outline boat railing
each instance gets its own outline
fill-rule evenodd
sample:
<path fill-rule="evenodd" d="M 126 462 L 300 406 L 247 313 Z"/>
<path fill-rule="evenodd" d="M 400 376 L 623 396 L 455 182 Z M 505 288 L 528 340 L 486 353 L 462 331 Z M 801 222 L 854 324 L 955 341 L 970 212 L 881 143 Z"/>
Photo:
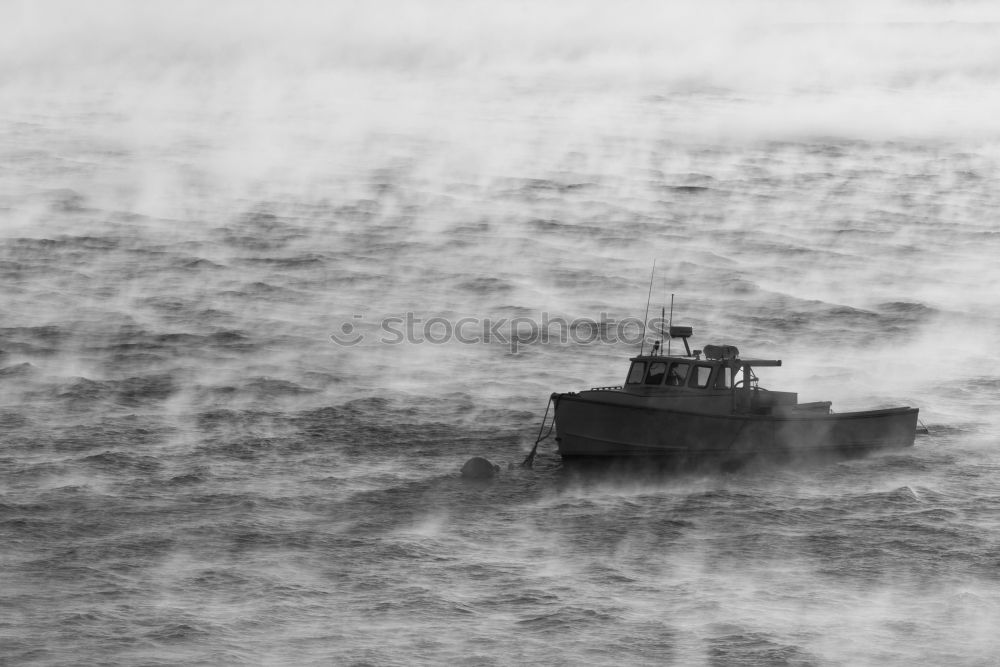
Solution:
<path fill-rule="evenodd" d="M 592 387 L 590 391 L 612 391 L 619 390 L 623 389 L 623 385 L 618 385 L 616 386 L 612 386 Z"/>

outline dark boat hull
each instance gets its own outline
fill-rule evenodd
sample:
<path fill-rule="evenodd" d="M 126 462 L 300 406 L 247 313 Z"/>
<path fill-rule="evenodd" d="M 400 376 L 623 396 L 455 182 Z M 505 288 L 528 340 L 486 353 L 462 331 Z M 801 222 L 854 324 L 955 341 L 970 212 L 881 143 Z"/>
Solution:
<path fill-rule="evenodd" d="M 683 411 L 640 404 L 631 405 L 605 392 L 587 392 L 584 396 L 577 394 L 555 394 L 555 421 L 559 453 L 564 458 L 668 458 L 690 462 L 764 457 L 780 459 L 859 455 L 873 450 L 911 446 L 915 439 L 918 411 L 914 408 L 897 408 L 838 414 L 715 414 Z"/>

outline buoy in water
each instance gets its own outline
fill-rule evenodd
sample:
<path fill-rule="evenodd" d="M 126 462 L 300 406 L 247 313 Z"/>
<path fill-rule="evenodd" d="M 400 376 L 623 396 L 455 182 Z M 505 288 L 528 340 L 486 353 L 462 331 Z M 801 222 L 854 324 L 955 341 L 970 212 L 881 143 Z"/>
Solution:
<path fill-rule="evenodd" d="M 501 467 L 494 464 L 486 458 L 476 456 L 470 459 L 464 464 L 461 470 L 461 476 L 474 479 L 486 479 L 494 477 Z"/>

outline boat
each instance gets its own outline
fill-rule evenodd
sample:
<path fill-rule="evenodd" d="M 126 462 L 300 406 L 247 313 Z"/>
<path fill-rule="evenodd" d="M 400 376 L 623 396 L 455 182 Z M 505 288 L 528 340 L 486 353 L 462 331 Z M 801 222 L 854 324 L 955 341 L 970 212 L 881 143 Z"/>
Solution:
<path fill-rule="evenodd" d="M 690 348 L 691 327 L 669 326 L 664 333 L 683 342 L 684 354 L 662 354 L 662 337 L 649 353 L 633 357 L 623 385 L 552 394 L 550 400 L 554 410 L 549 432 L 554 428 L 558 450 L 563 460 L 655 458 L 696 465 L 707 461 L 732 462 L 755 458 L 786 460 L 834 456 L 849 457 L 877 450 L 913 446 L 917 430 L 918 408 L 906 407 L 835 413 L 829 401 L 799 402 L 797 392 L 767 390 L 759 383 L 757 369 L 781 367 L 782 360 L 743 358 L 735 345 L 706 345 L 703 350 Z M 525 463 L 530 465 L 538 443 Z"/>

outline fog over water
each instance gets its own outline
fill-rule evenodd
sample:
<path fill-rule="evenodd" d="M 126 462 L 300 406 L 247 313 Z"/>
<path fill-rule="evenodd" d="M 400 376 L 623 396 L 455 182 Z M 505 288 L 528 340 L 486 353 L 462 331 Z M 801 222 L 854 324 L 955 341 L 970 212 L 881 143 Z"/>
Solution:
<path fill-rule="evenodd" d="M 43 1 L 0 4 L 0 663 L 43 664 L 993 664 L 1000 655 L 1000 415 L 1000 229 L 1000 9 L 981 2 L 701 2 L 271 2 Z M 694 344 L 735 343 L 746 356 L 783 359 L 761 382 L 845 410 L 902 405 L 917 406 L 929 431 L 910 449 L 844 462 L 670 475 L 577 474 L 564 468 L 549 441 L 531 470 L 505 470 L 530 450 L 550 392 L 620 384 L 637 344 L 582 341 L 587 327 L 541 342 L 525 323 L 521 340 L 482 339 L 482 322 L 641 318 L 654 259 L 653 312 L 676 294 L 675 323 L 694 326 Z M 383 321 L 409 314 L 421 340 L 469 317 L 471 342 L 388 344 Z M 492 484 L 467 484 L 457 472 L 475 454 L 505 466 Z"/>

